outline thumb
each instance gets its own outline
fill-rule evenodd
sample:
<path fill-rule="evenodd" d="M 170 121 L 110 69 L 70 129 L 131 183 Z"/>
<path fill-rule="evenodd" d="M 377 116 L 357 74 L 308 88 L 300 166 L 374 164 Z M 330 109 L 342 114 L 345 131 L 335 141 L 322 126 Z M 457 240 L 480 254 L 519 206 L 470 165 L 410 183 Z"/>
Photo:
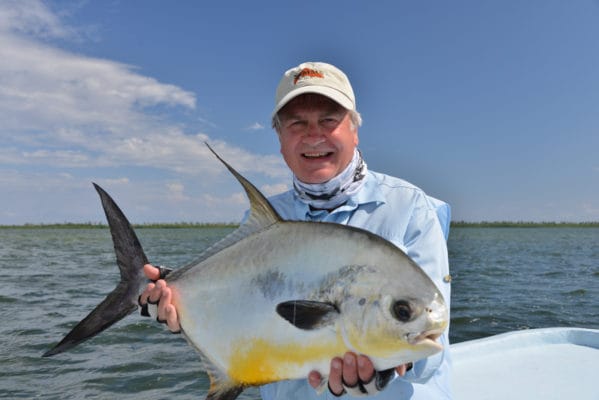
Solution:
<path fill-rule="evenodd" d="M 160 273 L 159 269 L 150 264 L 145 264 L 144 267 L 144 273 L 148 279 L 155 281 L 159 279 L 160 277 Z"/>

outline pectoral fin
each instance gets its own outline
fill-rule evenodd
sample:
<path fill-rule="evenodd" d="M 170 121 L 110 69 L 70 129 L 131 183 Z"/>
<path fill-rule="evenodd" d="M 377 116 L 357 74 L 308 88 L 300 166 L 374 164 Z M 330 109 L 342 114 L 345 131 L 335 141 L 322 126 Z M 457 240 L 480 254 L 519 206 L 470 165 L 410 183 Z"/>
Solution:
<path fill-rule="evenodd" d="M 329 303 L 305 300 L 293 300 L 278 304 L 276 310 L 279 315 L 295 326 L 300 329 L 307 330 L 317 329 L 330 324 L 339 316 L 339 309 L 334 305 Z"/>

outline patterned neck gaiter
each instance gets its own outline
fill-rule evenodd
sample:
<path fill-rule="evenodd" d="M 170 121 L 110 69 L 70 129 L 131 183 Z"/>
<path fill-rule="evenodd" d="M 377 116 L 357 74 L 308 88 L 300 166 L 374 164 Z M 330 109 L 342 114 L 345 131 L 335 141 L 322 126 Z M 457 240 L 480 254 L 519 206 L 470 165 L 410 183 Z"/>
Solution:
<path fill-rule="evenodd" d="M 337 176 L 326 182 L 318 184 L 310 184 L 302 182 L 294 175 L 293 179 L 294 189 L 301 201 L 316 209 L 322 209 L 331 210 L 345 203 L 351 195 L 359 191 L 363 184 L 367 171 L 367 165 L 364 161 L 360 152 L 356 147 L 352 160 L 344 170 Z"/>

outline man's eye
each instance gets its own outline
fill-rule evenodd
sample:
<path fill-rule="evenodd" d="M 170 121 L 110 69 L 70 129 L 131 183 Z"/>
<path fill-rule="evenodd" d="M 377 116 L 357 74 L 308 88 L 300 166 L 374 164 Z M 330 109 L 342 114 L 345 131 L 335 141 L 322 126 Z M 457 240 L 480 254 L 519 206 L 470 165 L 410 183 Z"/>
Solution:
<path fill-rule="evenodd" d="M 340 122 L 335 118 L 331 117 L 329 118 L 325 118 L 321 120 L 321 124 L 325 125 L 323 126 L 331 127 L 335 126 Z"/>
<path fill-rule="evenodd" d="M 289 124 L 290 127 L 300 127 L 304 125 L 304 122 L 300 120 L 296 120 L 298 121 L 291 121 Z"/>

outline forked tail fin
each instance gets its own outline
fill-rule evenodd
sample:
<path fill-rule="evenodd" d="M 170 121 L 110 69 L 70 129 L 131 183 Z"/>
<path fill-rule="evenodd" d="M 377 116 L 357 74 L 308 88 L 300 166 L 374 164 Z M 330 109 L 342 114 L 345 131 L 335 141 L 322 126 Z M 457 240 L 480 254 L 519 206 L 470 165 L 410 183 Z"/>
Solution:
<path fill-rule="evenodd" d="M 112 236 L 117 262 L 121 276 L 121 281 L 111 293 L 86 317 L 75 326 L 55 347 L 44 353 L 43 357 L 51 356 L 65 351 L 103 331 L 135 310 L 137 306 L 137 300 L 142 288 L 148 280 L 143 273 L 143 265 L 148 262 L 138 238 L 123 213 L 109 195 L 100 187 L 94 183 L 95 188 L 100 196 L 103 208 L 105 212 Z"/>

